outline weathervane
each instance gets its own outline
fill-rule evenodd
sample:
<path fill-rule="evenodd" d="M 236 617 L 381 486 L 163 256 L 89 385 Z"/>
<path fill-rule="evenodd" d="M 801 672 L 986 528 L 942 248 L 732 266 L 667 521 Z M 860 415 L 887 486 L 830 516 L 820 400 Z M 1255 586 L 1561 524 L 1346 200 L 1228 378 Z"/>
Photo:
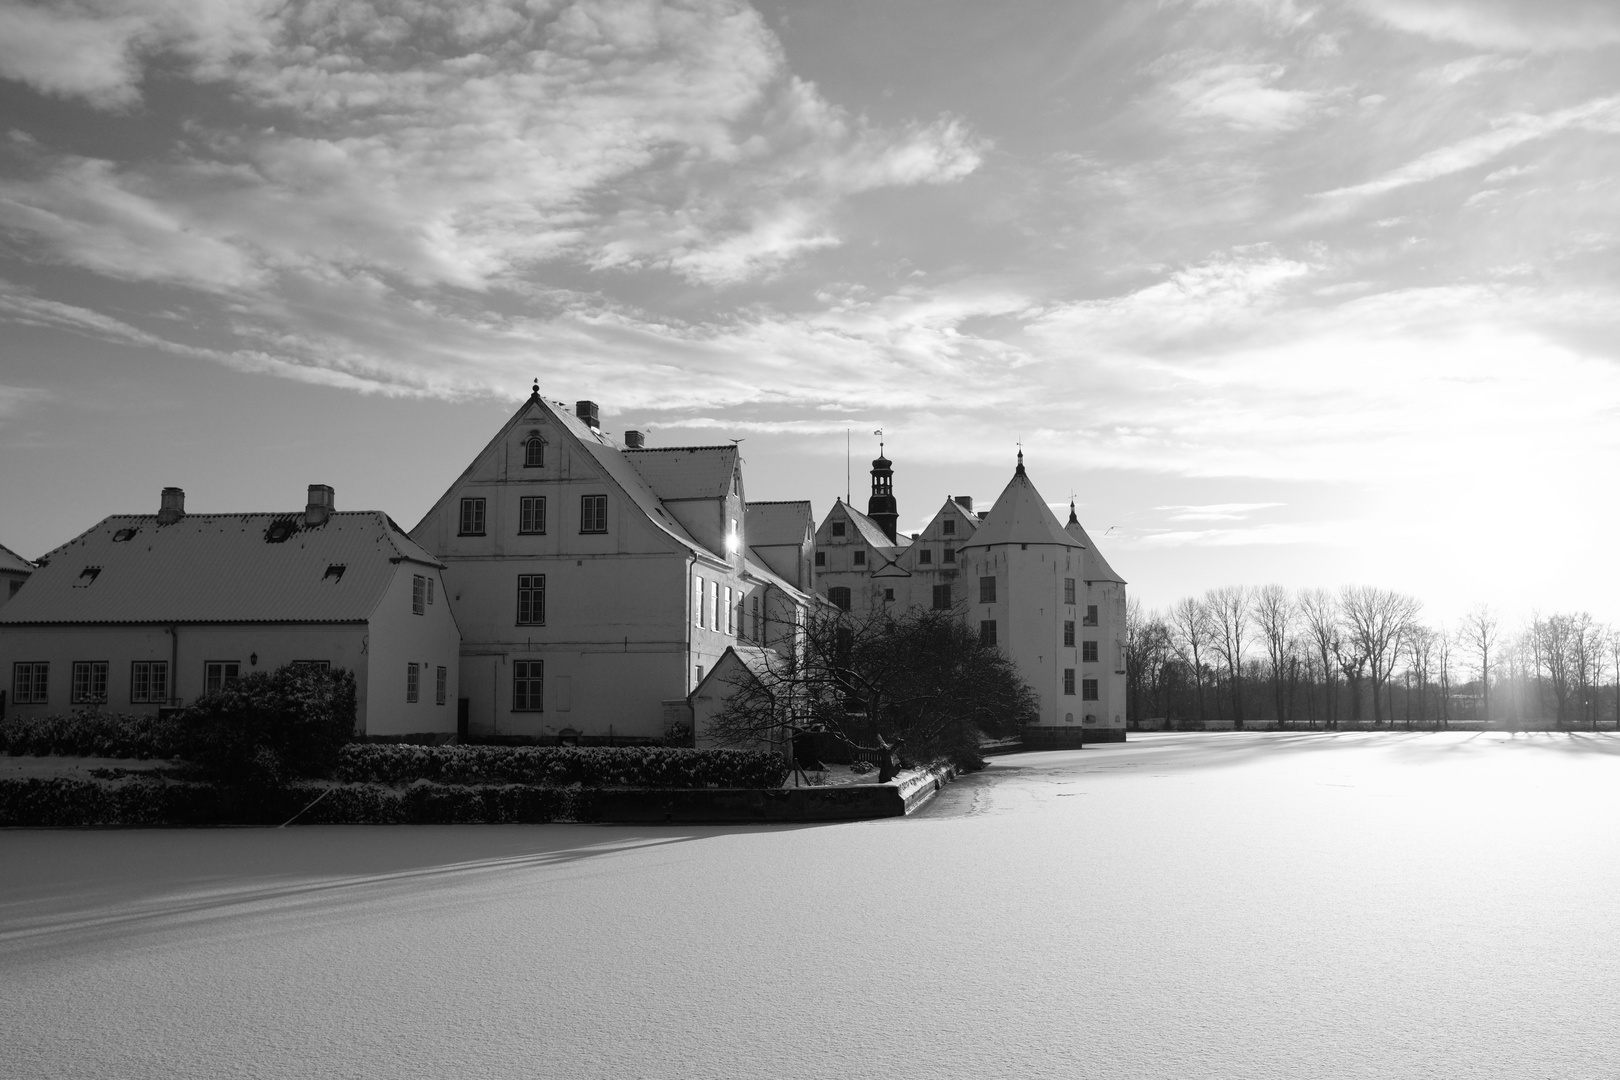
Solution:
<path fill-rule="evenodd" d="M 874 431 L 874 434 L 880 438 L 880 457 L 884 456 L 883 428 L 879 428 Z"/>

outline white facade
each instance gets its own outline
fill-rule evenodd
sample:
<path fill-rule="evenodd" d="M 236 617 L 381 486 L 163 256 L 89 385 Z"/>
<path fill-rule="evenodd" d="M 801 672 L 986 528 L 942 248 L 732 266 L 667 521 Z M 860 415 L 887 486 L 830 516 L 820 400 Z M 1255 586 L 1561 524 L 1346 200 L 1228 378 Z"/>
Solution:
<path fill-rule="evenodd" d="M 357 730 L 371 736 L 453 733 L 460 638 L 443 590 L 439 564 L 409 540 L 384 513 L 333 511 L 330 488 L 322 488 L 325 502 L 298 513 L 186 515 L 174 488 L 165 493 L 166 510 L 158 515 L 115 515 L 44 557 L 26 589 L 0 613 L 0 671 L 5 674 L 9 714 L 46 715 L 88 709 L 142 714 L 181 706 L 232 677 L 300 661 L 350 669 L 357 680 Z"/>
<path fill-rule="evenodd" d="M 1126 727 L 1125 630 L 1125 584 L 1107 564 L 1071 511 L 1068 526 L 1061 524 L 1029 480 L 1020 455 L 1016 473 L 988 513 L 974 514 L 969 498 L 947 499 L 923 531 L 893 546 L 874 541 L 871 518 L 840 502 L 817 531 L 818 592 L 860 613 L 882 604 L 896 609 L 950 607 L 1012 658 L 1040 701 L 1040 721 L 1025 735 L 1030 742 L 1123 741 Z"/>
<path fill-rule="evenodd" d="M 596 428 L 594 404 L 580 403 L 578 416 L 534 393 L 411 532 L 414 539 L 446 564 L 445 581 L 461 632 L 462 728 L 467 735 L 598 741 L 660 740 L 672 724 L 690 722 L 686 698 L 729 647 L 740 642 L 774 643 L 793 622 L 807 597 L 748 555 L 747 505 L 736 447 L 621 448 Z"/>

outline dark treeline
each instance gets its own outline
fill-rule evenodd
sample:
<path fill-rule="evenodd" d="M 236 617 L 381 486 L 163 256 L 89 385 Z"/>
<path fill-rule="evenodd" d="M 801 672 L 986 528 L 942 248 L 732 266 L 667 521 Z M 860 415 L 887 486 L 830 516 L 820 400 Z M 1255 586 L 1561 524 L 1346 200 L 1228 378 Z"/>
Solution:
<path fill-rule="evenodd" d="M 1615 726 L 1620 707 L 1620 632 L 1583 612 L 1536 616 L 1523 627 L 1508 628 L 1489 605 L 1476 606 L 1450 627 L 1422 621 L 1420 601 L 1406 594 L 1371 586 L 1348 586 L 1337 592 L 1229 585 L 1179 600 L 1166 611 L 1145 610 L 1134 600 L 1128 609 L 1127 644 L 1128 713 L 1132 726 L 1178 728 L 1276 728 L 1515 726 L 1595 729 Z"/>

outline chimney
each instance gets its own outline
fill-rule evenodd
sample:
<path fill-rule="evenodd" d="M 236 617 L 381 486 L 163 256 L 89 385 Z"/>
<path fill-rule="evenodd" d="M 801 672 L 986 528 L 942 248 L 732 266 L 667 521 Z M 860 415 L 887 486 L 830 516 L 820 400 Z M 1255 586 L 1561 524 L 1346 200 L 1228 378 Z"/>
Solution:
<path fill-rule="evenodd" d="M 334 489 L 329 485 L 313 484 L 308 486 L 308 499 L 305 512 L 305 525 L 311 527 L 324 525 L 335 510 Z"/>
<path fill-rule="evenodd" d="M 954 496 L 952 501 L 964 510 L 971 515 L 973 512 L 973 496 Z"/>
<path fill-rule="evenodd" d="M 640 449 L 645 447 L 645 438 L 642 432 L 634 430 L 628 430 L 624 432 L 624 444 L 626 449 Z"/>
<path fill-rule="evenodd" d="M 157 516 L 157 523 L 162 524 L 169 524 L 177 522 L 185 516 L 184 503 L 184 491 L 177 487 L 166 487 L 162 489 L 160 500 L 160 509 Z"/>
<path fill-rule="evenodd" d="M 586 424 L 593 430 L 599 430 L 599 411 L 596 403 L 588 400 L 581 400 L 576 402 L 576 417 Z"/>

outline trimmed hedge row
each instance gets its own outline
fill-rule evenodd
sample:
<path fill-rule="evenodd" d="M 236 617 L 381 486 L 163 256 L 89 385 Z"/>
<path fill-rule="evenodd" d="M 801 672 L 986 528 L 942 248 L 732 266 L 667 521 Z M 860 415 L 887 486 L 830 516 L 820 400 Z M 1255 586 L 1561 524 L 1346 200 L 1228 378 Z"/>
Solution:
<path fill-rule="evenodd" d="M 33 779 L 0 781 L 0 826 L 167 826 L 278 825 L 297 815 L 298 824 L 544 823 L 561 820 L 592 820 L 589 792 L 522 785 L 476 786 L 417 784 L 400 790 L 373 784 L 329 788 L 307 784 L 256 792 L 201 784 L 138 781 L 108 785 L 82 779 Z"/>
<path fill-rule="evenodd" d="M 455 784 L 517 784 L 553 786 L 664 788 L 778 788 L 787 777 L 787 764 L 781 755 L 773 752 L 649 747 L 573 747 L 425 746 L 390 744 L 351 744 L 340 750 L 336 778 L 353 782 L 401 783 L 426 780 Z"/>
<path fill-rule="evenodd" d="M 92 756 L 117 758 L 164 759 L 182 756 L 187 738 L 186 727 L 179 717 L 86 712 L 35 718 L 10 717 L 0 721 L 0 751 L 13 756 Z"/>

